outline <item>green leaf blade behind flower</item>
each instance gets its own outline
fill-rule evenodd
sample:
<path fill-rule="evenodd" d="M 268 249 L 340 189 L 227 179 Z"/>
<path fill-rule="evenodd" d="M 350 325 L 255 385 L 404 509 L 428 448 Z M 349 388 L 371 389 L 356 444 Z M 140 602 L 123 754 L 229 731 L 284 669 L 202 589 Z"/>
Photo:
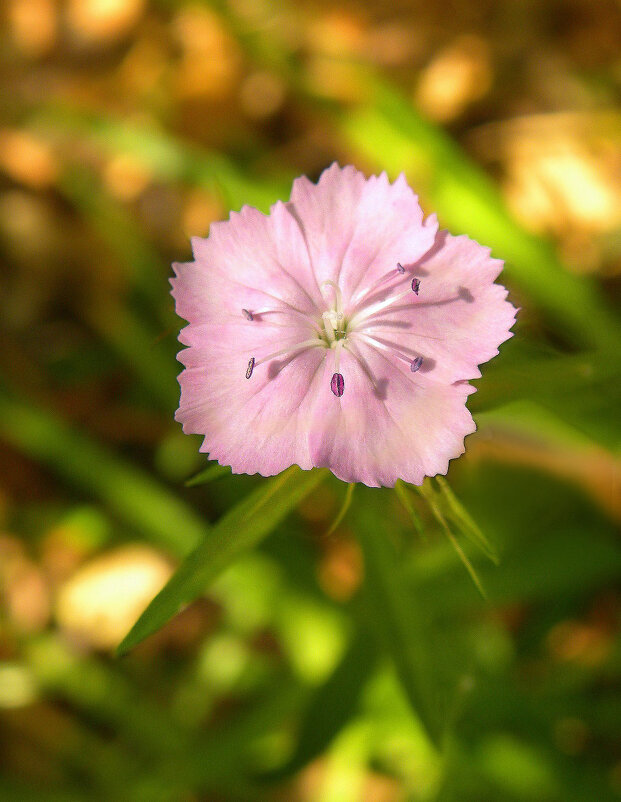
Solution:
<path fill-rule="evenodd" d="M 30 122 L 34 127 L 70 137 L 83 137 L 93 142 L 105 152 L 121 152 L 135 157 L 164 182 L 182 182 L 220 193 L 227 206 L 236 211 L 247 204 L 265 211 L 278 199 L 286 197 L 293 175 L 254 179 L 221 151 L 210 151 L 178 138 L 155 124 L 138 123 L 110 115 L 89 112 L 70 104 L 49 103 L 37 110 L 32 116 Z"/>
<path fill-rule="evenodd" d="M 424 198 L 430 210 L 438 213 L 441 224 L 455 234 L 464 233 L 492 249 L 494 256 L 506 260 L 505 274 L 555 322 L 560 332 L 580 345 L 594 345 L 614 356 L 619 334 L 619 324 L 606 301 L 593 282 L 584 276 L 575 275 L 563 268 L 550 243 L 526 231 L 513 219 L 493 181 L 478 167 L 444 131 L 422 117 L 400 92 L 378 77 L 373 77 L 364 101 L 340 117 L 339 124 L 343 137 L 372 167 L 386 169 L 393 177 L 404 171 Z"/>
<path fill-rule="evenodd" d="M 469 513 L 463 504 L 455 494 L 449 484 L 443 476 L 437 475 L 435 480 L 440 489 L 441 495 L 446 503 L 446 514 L 459 529 L 461 533 L 482 550 L 495 564 L 499 564 L 499 557 L 496 549 Z"/>
<path fill-rule="evenodd" d="M 417 607 L 416 599 L 406 581 L 403 563 L 390 539 L 391 524 L 372 492 L 360 487 L 359 501 L 355 508 L 354 528 L 363 552 L 364 560 L 364 584 L 362 592 L 365 615 L 378 640 L 392 660 L 399 680 L 412 709 L 419 718 L 433 744 L 438 748 L 444 736 L 448 719 L 446 702 L 448 697 L 438 680 L 436 668 L 433 664 L 429 647 L 430 635 L 424 616 Z"/>
<path fill-rule="evenodd" d="M 364 629 L 355 633 L 351 643 L 342 660 L 325 682 L 313 692 L 308 701 L 306 711 L 302 719 L 295 751 L 285 765 L 265 779 L 281 781 L 294 775 L 324 752 L 342 730 L 354 716 L 364 689 L 377 664 L 377 655 L 373 641 Z"/>
<path fill-rule="evenodd" d="M 450 526 L 447 517 L 452 517 L 452 511 L 447 498 L 440 495 L 429 479 L 416 489 L 428 504 L 433 514 L 474 583 L 483 598 L 487 598 L 486 592 L 473 564 L 457 539 Z M 464 528 L 460 526 L 462 533 L 464 533 Z M 459 518 L 456 525 L 460 525 Z"/>
<path fill-rule="evenodd" d="M 342 505 L 336 517 L 324 536 L 325 537 L 331 536 L 336 530 L 344 519 L 351 504 L 356 484 L 354 483 L 349 483 L 347 487 Z"/>
<path fill-rule="evenodd" d="M 280 475 L 265 481 L 261 487 L 247 496 L 224 515 L 214 526 L 197 548 L 189 555 L 159 594 L 155 597 L 117 649 L 119 655 L 125 654 L 144 639 L 158 630 L 186 604 L 197 598 L 217 575 L 235 560 L 240 553 L 257 544 L 273 530 L 299 502 L 319 484 L 328 473 L 324 470 L 302 471 L 295 465 Z"/>
<path fill-rule="evenodd" d="M 123 459 L 60 418 L 35 405 L 14 397 L 0 388 L 0 436 L 32 459 L 42 464 L 83 492 L 100 500 L 122 521 L 151 541 L 179 555 L 186 555 L 209 532 L 209 525 L 178 497 L 167 488 L 138 467 Z"/>
<path fill-rule="evenodd" d="M 210 483 L 218 479 L 231 474 L 231 470 L 229 466 L 224 466 L 217 463 L 210 465 L 189 479 L 185 483 L 185 487 L 194 487 L 196 486 Z"/>

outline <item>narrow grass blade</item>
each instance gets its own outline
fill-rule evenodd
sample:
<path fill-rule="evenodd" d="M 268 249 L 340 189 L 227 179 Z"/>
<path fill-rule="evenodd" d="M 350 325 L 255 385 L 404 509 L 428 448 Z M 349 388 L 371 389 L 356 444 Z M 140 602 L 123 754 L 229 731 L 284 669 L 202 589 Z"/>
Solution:
<path fill-rule="evenodd" d="M 425 728 L 430 739 L 436 746 L 440 746 L 446 723 L 444 702 L 431 659 L 429 647 L 430 635 L 405 579 L 402 562 L 390 539 L 389 521 L 378 507 L 376 498 L 362 488 L 363 502 L 356 505 L 355 530 L 363 551 L 365 580 L 362 591 L 366 616 L 378 639 L 392 659 L 399 679 L 410 704 Z"/>
<path fill-rule="evenodd" d="M 205 537 L 210 528 L 194 512 L 167 489 L 138 468 L 113 454 L 104 447 L 53 415 L 33 405 L 12 398 L 0 390 L 0 436 L 31 458 L 47 466 L 59 476 L 86 493 L 100 499 L 127 524 L 144 534 L 148 539 L 168 548 L 175 554 L 184 555 Z"/>
<path fill-rule="evenodd" d="M 457 497 L 444 477 L 437 475 L 435 480 L 440 489 L 441 494 L 446 504 L 446 511 L 460 531 L 484 552 L 496 565 L 499 564 L 499 557 L 493 545 L 472 518 L 462 503 Z"/>
<path fill-rule="evenodd" d="M 450 528 L 437 497 L 436 492 L 430 483 L 425 482 L 418 490 L 425 498 L 442 529 L 446 535 L 483 598 L 487 598 L 487 595 L 473 565 Z"/>
<path fill-rule="evenodd" d="M 401 503 L 408 513 L 416 531 L 423 540 L 428 539 L 426 534 L 420 518 L 412 503 L 406 487 L 401 480 L 397 480 L 395 487 L 395 491 Z"/>
<path fill-rule="evenodd" d="M 185 487 L 192 487 L 210 483 L 226 475 L 231 475 L 231 470 L 229 466 L 224 466 L 216 463 L 210 465 L 190 479 L 185 482 Z"/>
<path fill-rule="evenodd" d="M 327 537 L 333 534 L 344 518 L 351 504 L 355 488 L 355 483 L 350 483 L 347 488 L 343 502 L 338 514 L 332 524 L 326 532 L 324 537 Z"/>
<path fill-rule="evenodd" d="M 259 489 L 248 495 L 216 523 L 200 545 L 189 555 L 163 589 L 152 601 L 118 648 L 118 654 L 123 655 L 162 626 L 186 604 L 197 598 L 217 575 L 236 559 L 239 554 L 255 545 L 270 533 L 326 475 L 325 470 L 301 471 L 296 465 L 279 475 L 264 482 Z"/>

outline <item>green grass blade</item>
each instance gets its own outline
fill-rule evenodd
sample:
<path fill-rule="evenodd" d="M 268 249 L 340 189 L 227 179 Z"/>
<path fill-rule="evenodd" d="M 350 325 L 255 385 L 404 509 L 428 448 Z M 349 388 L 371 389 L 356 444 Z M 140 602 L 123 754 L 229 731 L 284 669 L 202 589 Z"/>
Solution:
<path fill-rule="evenodd" d="M 459 146 L 442 130 L 424 119 L 400 93 L 387 83 L 377 78 L 370 82 L 365 102 L 341 115 L 340 128 L 345 138 L 365 160 L 395 176 L 404 170 L 443 223 L 453 233 L 465 233 L 492 248 L 496 256 L 507 260 L 506 275 L 555 320 L 561 331 L 581 345 L 591 344 L 613 353 L 619 334 L 619 324 L 593 282 L 585 277 L 572 274 L 563 268 L 549 243 L 525 231 L 509 214 L 500 194 L 489 177 L 465 155 Z"/>
<path fill-rule="evenodd" d="M 316 689 L 308 701 L 306 713 L 302 722 L 295 752 L 286 765 L 267 777 L 270 781 L 283 779 L 296 773 L 325 751 L 344 726 L 351 720 L 355 713 L 361 693 L 377 662 L 377 656 L 373 642 L 365 631 L 357 634 L 340 663 L 325 682 Z"/>
<path fill-rule="evenodd" d="M 195 513 L 167 489 L 138 468 L 114 455 L 104 447 L 73 428 L 52 414 L 27 403 L 15 400 L 0 390 L 0 436 L 31 458 L 49 467 L 58 475 L 79 489 L 101 500 L 124 521 L 151 540 L 182 556 L 205 537 L 210 528 Z"/>
<path fill-rule="evenodd" d="M 166 182 L 182 182 L 220 193 L 227 207 L 239 210 L 245 203 L 266 211 L 277 199 L 288 197 L 291 182 L 287 177 L 255 180 L 222 153 L 205 150 L 194 144 L 180 140 L 154 124 L 147 125 L 100 114 L 89 113 L 75 107 L 50 104 L 32 116 L 30 121 L 33 126 L 65 135 L 89 139 L 106 152 L 127 154 L 134 157 L 148 168 L 158 180 Z"/>
<path fill-rule="evenodd" d="M 441 495 L 446 504 L 446 511 L 447 515 L 459 529 L 461 533 L 482 550 L 495 564 L 499 564 L 499 557 L 493 545 L 470 515 L 462 503 L 457 497 L 444 477 L 438 474 L 435 480 L 440 489 Z"/>
<path fill-rule="evenodd" d="M 343 502 L 343 503 L 334 521 L 324 535 L 326 537 L 330 536 L 338 527 L 344 518 L 348 511 L 352 501 L 355 488 L 356 487 L 355 483 L 350 483 L 347 488 Z"/>
<path fill-rule="evenodd" d="M 226 475 L 231 475 L 231 470 L 229 466 L 225 466 L 215 463 L 217 464 L 212 464 L 185 482 L 185 487 L 192 487 L 210 483 Z"/>
<path fill-rule="evenodd" d="M 406 487 L 401 480 L 397 480 L 395 487 L 395 491 L 397 496 L 409 515 L 414 527 L 421 538 L 426 540 L 427 538 L 422 522 L 412 503 Z"/>
<path fill-rule="evenodd" d="M 452 531 L 442 509 L 442 505 L 435 490 L 430 481 L 426 481 L 422 486 L 416 488 L 421 495 L 425 498 L 441 528 L 446 535 L 454 549 L 483 598 L 488 598 L 477 572 Z"/>
<path fill-rule="evenodd" d="M 152 601 L 118 648 L 118 653 L 122 655 L 160 628 L 186 604 L 198 597 L 218 574 L 234 561 L 238 555 L 267 536 L 326 475 L 324 470 L 301 471 L 296 465 L 286 471 L 262 483 L 261 487 L 246 497 L 216 523 L 200 545 L 189 555 L 163 589 Z"/>
<path fill-rule="evenodd" d="M 371 491 L 360 488 L 360 499 L 356 505 L 355 530 L 363 551 L 365 580 L 362 590 L 366 613 L 378 639 L 392 659 L 399 679 L 412 708 L 421 721 L 433 743 L 439 747 L 446 723 L 445 707 L 430 656 L 428 631 L 405 580 L 402 561 L 391 541 L 389 522 Z"/>

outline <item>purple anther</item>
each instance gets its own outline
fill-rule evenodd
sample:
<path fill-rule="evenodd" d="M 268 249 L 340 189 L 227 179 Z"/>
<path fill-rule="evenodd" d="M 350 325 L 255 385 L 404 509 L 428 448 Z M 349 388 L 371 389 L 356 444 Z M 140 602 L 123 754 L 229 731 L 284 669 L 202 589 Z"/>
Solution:
<path fill-rule="evenodd" d="M 412 291 L 417 295 L 419 294 L 420 284 L 420 279 L 416 278 L 413 278 L 411 285 Z"/>
<path fill-rule="evenodd" d="M 405 269 L 402 265 L 402 264 L 398 262 L 397 265 L 397 269 L 398 273 L 403 274 L 405 273 Z"/>
<path fill-rule="evenodd" d="M 248 310 L 244 308 L 243 310 L 242 308 L 242 312 L 245 318 L 249 321 L 253 321 L 254 317 L 252 313 Z"/>
<path fill-rule="evenodd" d="M 254 368 L 255 364 L 255 358 L 253 357 L 249 360 L 245 375 L 246 379 L 250 379 L 253 373 Z"/>
<path fill-rule="evenodd" d="M 344 392 L 344 378 L 342 374 L 338 373 L 334 373 L 331 380 L 331 389 L 334 395 L 338 397 L 342 396 Z"/>
<path fill-rule="evenodd" d="M 423 358 L 422 356 L 418 356 L 411 362 L 410 367 L 411 372 L 415 373 L 416 372 L 420 369 L 423 363 Z"/>

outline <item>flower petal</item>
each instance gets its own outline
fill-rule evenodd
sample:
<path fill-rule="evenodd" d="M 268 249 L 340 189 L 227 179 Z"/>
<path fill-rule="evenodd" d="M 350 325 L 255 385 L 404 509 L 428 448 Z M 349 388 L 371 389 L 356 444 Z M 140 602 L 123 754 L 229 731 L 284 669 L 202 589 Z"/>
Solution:
<path fill-rule="evenodd" d="M 397 261 L 406 264 L 419 260 L 433 244 L 437 225 L 435 218 L 430 218 L 427 225 L 423 225 L 423 214 L 416 197 L 402 175 L 391 185 L 385 173 L 368 178 L 351 166 L 342 168 L 336 162 L 323 172 L 316 186 L 305 177 L 294 180 L 291 202 L 301 223 L 309 249 L 311 263 L 319 283 L 329 280 L 338 283 L 343 293 L 345 304 L 358 287 L 371 283 L 388 271 L 396 268 Z"/>
<path fill-rule="evenodd" d="M 205 239 L 196 237 L 192 239 L 195 262 L 174 265 L 176 277 L 171 281 L 178 314 L 190 322 L 201 322 L 239 315 L 242 309 L 257 310 L 268 308 L 289 306 L 307 314 L 317 315 L 318 305 L 322 303 L 321 293 L 310 267 L 308 253 L 299 225 L 285 204 L 279 202 L 272 207 L 269 217 L 250 207 L 243 207 L 239 213 L 232 213 L 229 221 L 212 224 L 209 237 Z"/>
<path fill-rule="evenodd" d="M 386 343 L 396 344 L 408 356 L 423 356 L 421 374 L 431 376 L 435 381 L 452 382 L 480 377 L 478 366 L 497 354 L 499 345 L 512 336 L 510 329 L 515 321 L 516 309 L 506 301 L 507 291 L 503 286 L 492 283 L 501 271 L 503 263 L 490 257 L 490 251 L 465 236 L 452 236 L 446 232 L 439 232 L 432 250 L 412 268 L 413 274 L 420 277 L 421 282 L 418 296 L 388 308 L 367 323 L 366 332 Z"/>
<path fill-rule="evenodd" d="M 276 474 L 295 462 L 307 470 L 312 467 L 306 434 L 307 405 L 316 391 L 313 383 L 326 352 L 322 347 L 274 359 L 256 368 L 249 381 L 244 376 L 251 350 L 252 338 L 254 323 L 240 324 L 210 324 L 186 327 L 182 333 L 182 340 L 191 346 L 178 356 L 187 367 L 179 376 L 181 388 L 181 402 L 175 418 L 183 424 L 184 432 L 204 434 L 205 439 L 201 449 L 224 465 L 230 465 L 235 473 L 259 473 L 265 476 Z M 294 335 L 285 341 L 280 334 L 275 341 L 267 335 L 254 352 L 258 358 L 274 350 L 296 345 L 301 339 Z"/>
<path fill-rule="evenodd" d="M 507 301 L 505 288 L 492 284 L 503 265 L 474 241 L 438 232 L 435 216 L 424 221 L 417 199 L 401 175 L 392 185 L 385 174 L 368 179 L 352 167 L 333 165 L 323 173 L 316 186 L 305 178 L 295 180 L 290 202 L 273 205 L 269 217 L 248 206 L 212 228 L 208 239 L 193 239 L 195 262 L 176 265 L 172 285 L 178 313 L 190 321 L 179 337 L 188 347 L 178 355 L 186 369 L 180 374 L 181 400 L 177 416 L 185 431 L 206 435 L 201 450 L 238 472 L 272 475 L 297 462 L 303 469 L 325 465 L 344 481 L 391 486 L 400 478 L 420 485 L 425 476 L 446 473 L 450 459 L 464 452 L 464 437 L 476 428 L 464 402 L 474 389 L 465 380 L 479 376 L 478 365 L 497 353 L 498 345 L 509 337 L 516 311 Z M 330 291 L 321 285 L 333 281 Z"/>
<path fill-rule="evenodd" d="M 412 378 L 406 365 L 403 370 L 371 347 L 359 343 L 356 347 L 358 357 L 347 351 L 341 355 L 339 367 L 344 379 L 345 390 L 342 396 L 336 398 L 329 388 L 334 366 L 333 351 L 326 360 L 309 421 L 310 457 L 314 465 L 328 467 L 337 477 L 348 482 L 361 482 L 369 486 L 393 486 L 398 478 L 419 485 L 426 475 L 446 474 L 449 460 L 464 452 L 464 437 L 475 430 L 475 425 L 465 405 L 466 398 L 475 389 L 464 383 L 446 385 Z"/>

